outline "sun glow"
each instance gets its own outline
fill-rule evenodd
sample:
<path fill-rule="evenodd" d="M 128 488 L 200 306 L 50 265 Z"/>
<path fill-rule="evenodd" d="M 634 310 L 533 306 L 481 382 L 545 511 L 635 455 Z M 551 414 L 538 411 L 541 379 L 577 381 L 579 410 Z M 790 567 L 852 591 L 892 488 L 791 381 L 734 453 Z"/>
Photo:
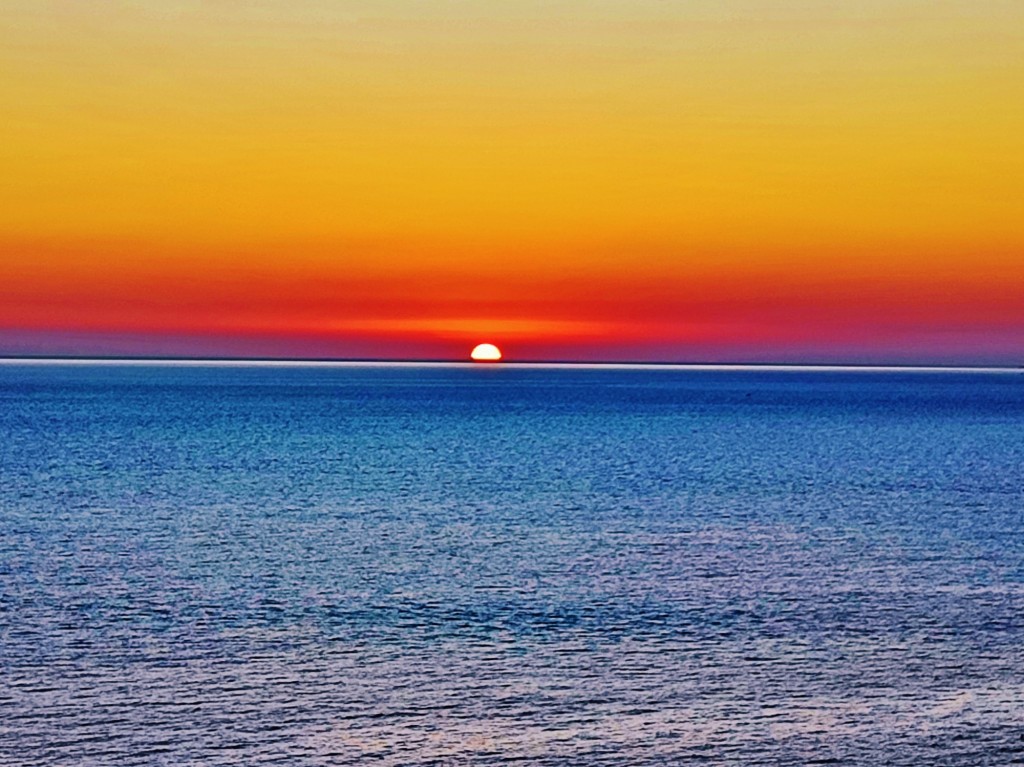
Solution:
<path fill-rule="evenodd" d="M 470 355 L 472 360 L 476 362 L 496 362 L 502 359 L 502 353 L 495 345 L 487 343 L 483 343 L 474 347 Z"/>

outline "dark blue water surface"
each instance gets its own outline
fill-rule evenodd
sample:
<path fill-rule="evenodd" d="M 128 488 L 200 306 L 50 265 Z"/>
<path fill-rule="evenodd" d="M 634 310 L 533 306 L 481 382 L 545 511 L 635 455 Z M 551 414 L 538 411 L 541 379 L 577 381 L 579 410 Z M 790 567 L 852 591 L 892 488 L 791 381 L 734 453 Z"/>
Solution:
<path fill-rule="evenodd" d="M 1017 374 L 617 370 L 492 367 L 337 367 L 41 366 L 0 364 L 0 763 L 6 765 L 435 764 L 626 765 L 707 764 L 1005 765 L 1024 762 L 1024 376 Z"/>

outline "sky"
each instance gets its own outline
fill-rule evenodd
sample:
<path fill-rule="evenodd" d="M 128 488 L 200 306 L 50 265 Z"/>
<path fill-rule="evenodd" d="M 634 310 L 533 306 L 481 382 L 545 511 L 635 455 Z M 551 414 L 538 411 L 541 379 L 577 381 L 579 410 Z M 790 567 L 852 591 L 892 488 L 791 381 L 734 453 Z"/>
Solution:
<path fill-rule="evenodd" d="M 1022 364 L 1024 352 L 1024 4 L 1018 0 L 312 0 L 65 0 L 5 0 L 0 18 L 0 355 L 108 355 L 461 359 L 480 340 L 499 344 L 508 359 Z"/>

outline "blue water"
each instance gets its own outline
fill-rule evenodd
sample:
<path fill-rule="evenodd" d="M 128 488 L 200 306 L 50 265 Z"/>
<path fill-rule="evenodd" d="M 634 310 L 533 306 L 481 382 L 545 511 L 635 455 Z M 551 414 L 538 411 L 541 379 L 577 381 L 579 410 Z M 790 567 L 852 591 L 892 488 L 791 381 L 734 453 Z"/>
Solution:
<path fill-rule="evenodd" d="M 699 764 L 1004 765 L 1024 762 L 1024 374 L 551 369 L 500 367 L 339 367 L 37 366 L 5 364 L 0 373 L 0 765 L 411 765 L 634 765 Z"/>

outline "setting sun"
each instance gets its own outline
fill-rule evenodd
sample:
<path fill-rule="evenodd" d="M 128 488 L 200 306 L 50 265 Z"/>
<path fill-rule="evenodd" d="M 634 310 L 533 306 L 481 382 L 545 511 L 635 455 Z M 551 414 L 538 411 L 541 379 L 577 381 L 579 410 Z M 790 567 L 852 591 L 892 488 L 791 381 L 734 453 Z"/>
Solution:
<path fill-rule="evenodd" d="M 483 343 L 474 347 L 471 353 L 471 359 L 476 362 L 495 362 L 502 360 L 502 353 L 495 345 L 487 343 Z"/>

